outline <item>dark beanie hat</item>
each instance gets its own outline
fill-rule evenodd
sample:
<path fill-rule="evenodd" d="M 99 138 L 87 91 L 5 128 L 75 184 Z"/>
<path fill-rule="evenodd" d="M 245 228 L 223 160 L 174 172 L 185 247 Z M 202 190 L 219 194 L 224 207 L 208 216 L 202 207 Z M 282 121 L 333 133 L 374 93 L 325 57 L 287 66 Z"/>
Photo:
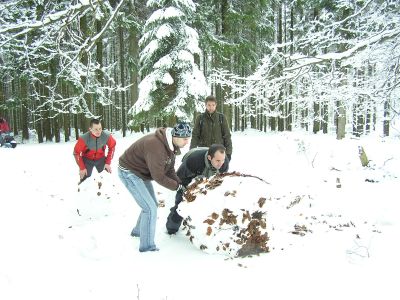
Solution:
<path fill-rule="evenodd" d="M 189 124 L 184 122 L 179 122 L 173 127 L 172 132 L 172 136 L 175 137 L 183 138 L 187 138 L 192 136 L 192 130 Z"/>

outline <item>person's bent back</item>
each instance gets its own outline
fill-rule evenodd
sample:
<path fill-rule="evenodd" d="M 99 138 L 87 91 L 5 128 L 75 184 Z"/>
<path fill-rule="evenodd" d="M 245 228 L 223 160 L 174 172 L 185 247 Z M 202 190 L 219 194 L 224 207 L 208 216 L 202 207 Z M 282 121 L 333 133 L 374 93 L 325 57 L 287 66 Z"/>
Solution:
<path fill-rule="evenodd" d="M 177 169 L 177 174 L 181 181 L 183 186 L 187 187 L 194 178 L 199 177 L 204 177 L 208 178 L 219 173 L 227 172 L 229 168 L 229 160 L 226 155 L 226 150 L 224 146 L 220 144 L 212 144 L 209 148 L 203 147 L 191 149 L 183 158 L 181 166 Z M 182 218 L 176 211 L 179 204 L 183 199 L 183 191 L 181 190 L 176 193 L 175 206 L 170 209 L 170 213 L 167 219 L 166 227 L 169 234 L 173 234 L 177 232 L 182 222 Z"/>

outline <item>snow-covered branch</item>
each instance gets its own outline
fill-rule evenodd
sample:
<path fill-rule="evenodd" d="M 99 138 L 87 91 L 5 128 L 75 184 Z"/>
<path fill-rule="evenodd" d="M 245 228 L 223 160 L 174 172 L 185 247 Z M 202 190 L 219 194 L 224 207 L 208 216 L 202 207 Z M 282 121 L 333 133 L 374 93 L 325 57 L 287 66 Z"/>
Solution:
<path fill-rule="evenodd" d="M 269 51 L 253 74 L 245 78 L 224 70 L 214 70 L 210 77 L 210 82 L 221 85 L 229 94 L 228 104 L 243 105 L 246 116 L 254 116 L 287 117 L 293 113 L 281 108 L 286 105 L 294 105 L 300 111 L 308 111 L 305 115 L 308 120 L 324 121 L 318 113 L 320 109 L 317 105 L 328 103 L 331 110 L 335 110 L 338 100 L 349 110 L 361 114 L 366 111 L 377 111 L 387 100 L 393 111 L 400 106 L 397 100 L 400 94 L 398 63 L 400 56 L 400 3 L 389 1 L 381 5 L 369 0 L 359 8 L 353 7 L 354 11 L 342 18 L 330 12 L 322 11 L 319 19 L 310 22 L 304 18 L 304 24 L 299 23 L 294 30 L 295 34 L 293 40 L 271 45 Z M 284 52 L 290 47 L 293 52 Z"/>
<path fill-rule="evenodd" d="M 312 57 L 299 54 L 290 56 L 292 62 L 297 64 L 293 66 L 285 68 L 284 71 L 291 71 L 308 66 L 324 62 L 335 60 L 339 60 L 346 59 L 352 56 L 356 53 L 376 43 L 382 43 L 388 40 L 398 40 L 400 37 L 400 27 L 389 30 L 385 30 L 366 39 L 361 41 L 353 47 L 343 52 L 335 52 L 318 55 Z"/>
<path fill-rule="evenodd" d="M 87 52 L 91 51 L 96 43 L 104 34 L 109 28 L 112 23 L 118 15 L 118 14 L 120 10 L 123 6 L 127 0 L 121 0 L 118 4 L 114 11 L 113 11 L 111 15 L 108 19 L 106 23 L 101 30 L 101 31 L 94 36 L 90 38 L 89 42 L 90 42 L 89 46 L 85 48 L 86 52 Z"/>
<path fill-rule="evenodd" d="M 79 4 L 73 5 L 62 11 L 57 12 L 46 15 L 42 20 L 38 20 L 32 19 L 18 23 L 7 23 L 2 20 L 2 25 L 0 29 L 0 36 L 6 36 L 7 38 L 0 45 L 1 48 L 7 43 L 12 40 L 29 33 L 34 30 L 39 28 L 43 28 L 55 23 L 60 22 L 68 23 L 68 20 L 74 19 L 80 14 L 84 15 L 86 12 L 88 7 L 92 8 L 94 4 L 98 3 L 98 0 L 93 0 L 93 3 L 89 3 L 88 1 L 80 2 Z"/>

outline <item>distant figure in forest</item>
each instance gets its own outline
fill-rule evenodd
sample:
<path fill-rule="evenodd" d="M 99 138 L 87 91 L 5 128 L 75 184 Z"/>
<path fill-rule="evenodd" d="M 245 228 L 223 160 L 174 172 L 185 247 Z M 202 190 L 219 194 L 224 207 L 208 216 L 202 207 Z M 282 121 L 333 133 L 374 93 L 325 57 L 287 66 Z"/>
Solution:
<path fill-rule="evenodd" d="M 10 128 L 5 118 L 4 117 L 0 117 L 0 147 L 11 148 L 15 148 L 17 144 L 12 135 L 11 133 L 10 135 Z"/>
<path fill-rule="evenodd" d="M 100 174 L 104 169 L 111 174 L 111 162 L 115 151 L 116 141 L 110 133 L 106 131 L 103 131 L 100 120 L 96 119 L 91 119 L 90 124 L 89 131 L 80 136 L 74 148 L 73 154 L 79 167 L 80 184 L 87 178 L 91 176 L 93 168 L 95 167 Z M 106 148 L 108 148 L 107 155 L 106 154 Z"/>
<path fill-rule="evenodd" d="M 190 146 L 190 149 L 198 147 L 209 147 L 213 144 L 221 144 L 225 146 L 226 150 L 226 155 L 230 161 L 231 159 L 232 151 L 232 147 L 231 132 L 226 118 L 223 114 L 216 111 L 217 106 L 217 102 L 214 96 L 211 95 L 206 97 L 205 101 L 206 107 L 206 111 L 198 116 L 195 121 L 192 138 Z"/>
<path fill-rule="evenodd" d="M 0 117 L 0 133 L 7 134 L 10 132 L 10 129 L 8 124 L 5 118 L 4 117 Z"/>

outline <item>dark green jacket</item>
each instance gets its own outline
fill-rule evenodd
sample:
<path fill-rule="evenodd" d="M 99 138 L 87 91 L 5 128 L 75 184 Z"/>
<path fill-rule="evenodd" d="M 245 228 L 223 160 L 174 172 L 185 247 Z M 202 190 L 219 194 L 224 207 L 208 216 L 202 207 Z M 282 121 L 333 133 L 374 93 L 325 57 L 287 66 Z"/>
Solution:
<path fill-rule="evenodd" d="M 218 112 L 216 112 L 211 115 L 206 112 L 204 112 L 196 118 L 192 134 L 190 149 L 198 147 L 208 147 L 214 144 L 221 144 L 225 146 L 227 154 L 232 154 L 232 145 L 231 134 L 228 123 L 224 115 Z M 219 115 L 222 115 L 222 124 L 221 124 Z"/>

